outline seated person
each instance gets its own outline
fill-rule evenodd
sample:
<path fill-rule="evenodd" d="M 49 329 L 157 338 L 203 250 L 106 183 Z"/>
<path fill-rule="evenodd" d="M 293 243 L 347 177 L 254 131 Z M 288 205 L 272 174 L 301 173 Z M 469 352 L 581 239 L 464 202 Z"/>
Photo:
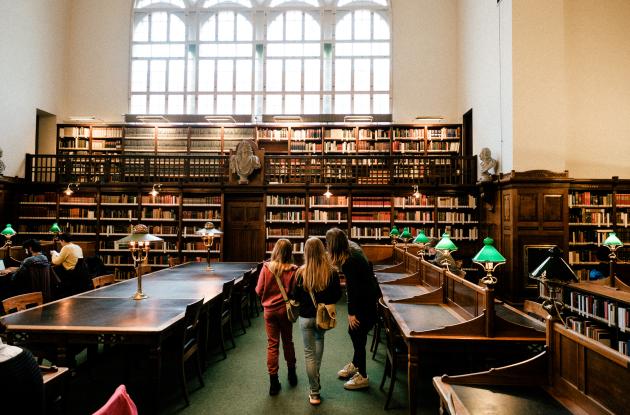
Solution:
<path fill-rule="evenodd" d="M 49 267 L 50 265 L 47 257 L 42 253 L 43 249 L 39 241 L 34 239 L 30 239 L 23 242 L 23 247 L 26 251 L 27 257 L 22 262 L 18 270 L 13 274 L 12 278 L 16 287 L 16 293 L 18 294 L 42 290 L 41 284 L 37 284 L 37 287 L 33 286 L 33 281 L 31 277 L 31 269 L 35 267 Z"/>
<path fill-rule="evenodd" d="M 13 414 L 44 414 L 44 388 L 42 375 L 37 363 L 31 353 L 27 350 L 15 346 L 5 345 L 0 337 L 0 391 L 2 391 L 2 398 L 0 404 L 2 408 L 2 413 Z M 0 321 L 0 335 L 5 331 L 5 327 Z"/>
<path fill-rule="evenodd" d="M 78 281 L 74 272 L 79 259 L 83 259 L 83 253 L 81 247 L 73 243 L 70 235 L 66 233 L 59 234 L 59 240 L 62 247 L 60 252 L 51 251 L 52 262 L 54 266 L 54 270 L 61 280 L 67 295 L 77 293 L 83 291 L 86 287 L 85 281 Z M 85 278 L 88 278 L 86 270 Z"/>

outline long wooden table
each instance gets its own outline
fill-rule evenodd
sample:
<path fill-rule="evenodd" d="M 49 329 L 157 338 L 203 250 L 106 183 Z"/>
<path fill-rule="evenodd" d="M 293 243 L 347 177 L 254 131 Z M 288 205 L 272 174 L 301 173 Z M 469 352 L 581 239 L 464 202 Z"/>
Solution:
<path fill-rule="evenodd" d="M 147 299 L 137 301 L 130 299 L 136 289 L 136 278 L 63 299 L 34 308 L 2 317 L 10 341 L 14 344 L 33 343 L 54 344 L 61 364 L 66 365 L 68 361 L 68 348 L 75 344 L 127 344 L 148 346 L 148 357 L 153 368 L 151 379 L 154 396 L 158 398 L 161 378 L 162 350 L 163 342 L 175 332 L 188 304 L 203 298 L 206 305 L 220 298 L 223 283 L 232 280 L 237 280 L 256 267 L 256 263 L 213 263 L 214 271 L 206 271 L 206 263 L 189 263 L 149 274 L 143 275 L 143 292 L 148 295 Z M 157 405 L 155 398 L 150 403 Z"/>
<path fill-rule="evenodd" d="M 432 359 L 432 354 L 447 348 L 464 353 L 474 344 L 486 345 L 523 343 L 528 344 L 545 344 L 545 329 L 544 325 L 513 308 L 502 304 L 495 304 L 492 290 L 469 282 L 462 278 L 396 248 L 395 252 L 397 256 L 404 256 L 399 264 L 376 273 L 385 302 L 398 326 L 408 348 L 408 391 L 409 413 L 414 415 L 417 409 L 416 390 L 418 382 L 419 362 L 423 359 Z M 404 273 L 403 269 L 411 272 Z"/>

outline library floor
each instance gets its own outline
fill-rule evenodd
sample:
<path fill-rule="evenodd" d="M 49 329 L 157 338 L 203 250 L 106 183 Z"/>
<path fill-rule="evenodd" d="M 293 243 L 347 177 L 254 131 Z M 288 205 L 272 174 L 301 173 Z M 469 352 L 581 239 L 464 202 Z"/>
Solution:
<path fill-rule="evenodd" d="M 221 360 L 222 356 L 217 353 L 204 373 L 205 388 L 200 388 L 196 378 L 191 377 L 188 384 L 191 401 L 190 407 L 185 407 L 185 402 L 174 371 L 166 361 L 163 391 L 160 401 L 161 414 L 180 414 L 184 415 L 211 414 L 229 415 L 234 414 L 307 414 L 311 413 L 330 414 L 408 414 L 405 369 L 400 371 L 390 409 L 385 411 L 383 407 L 387 394 L 378 388 L 384 368 L 385 346 L 381 343 L 375 360 L 368 356 L 368 374 L 370 378 L 370 388 L 362 391 L 344 391 L 342 380 L 337 379 L 336 372 L 352 357 L 352 346 L 344 324 L 326 333 L 324 356 L 321 369 L 322 403 L 319 407 L 312 407 L 307 400 L 308 381 L 306 377 L 301 333 L 298 324 L 294 325 L 294 339 L 297 357 L 299 384 L 295 387 L 290 387 L 286 379 L 286 365 L 281 360 L 280 375 L 282 390 L 278 396 L 272 397 L 268 396 L 268 376 L 266 370 L 266 337 L 262 316 L 253 319 L 246 334 L 236 336 L 236 348 L 229 350 L 227 359 Z M 115 379 L 121 379 L 121 372 L 130 372 L 128 368 L 124 369 L 125 361 L 129 362 L 128 358 L 113 355 L 97 363 L 91 368 L 80 369 L 68 384 L 65 413 L 75 415 L 91 413 L 104 403 L 117 385 Z M 419 414 L 434 414 L 438 412 L 438 400 L 428 380 L 420 389 L 421 396 Z M 340 324 L 347 321 L 347 309 L 342 299 L 338 305 L 338 316 Z M 131 370 L 130 383 L 141 382 L 141 368 Z"/>

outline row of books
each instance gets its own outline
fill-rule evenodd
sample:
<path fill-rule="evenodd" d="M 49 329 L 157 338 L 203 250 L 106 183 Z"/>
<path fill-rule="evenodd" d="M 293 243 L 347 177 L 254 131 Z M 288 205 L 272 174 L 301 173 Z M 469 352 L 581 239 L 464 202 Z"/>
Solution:
<path fill-rule="evenodd" d="M 284 140 L 288 140 L 288 129 L 270 129 L 258 128 L 257 135 L 258 139 L 263 139 Z"/>
<path fill-rule="evenodd" d="M 59 214 L 60 218 L 68 218 L 66 217 L 81 219 L 95 219 L 96 215 L 96 211 L 92 209 L 80 208 L 61 208 Z"/>
<path fill-rule="evenodd" d="M 300 237 L 304 237 L 304 229 L 302 228 L 298 229 L 294 228 L 289 228 L 285 227 L 279 228 L 274 228 L 266 227 L 266 237 L 275 236 L 281 236 Z"/>
<path fill-rule="evenodd" d="M 292 130 L 292 140 L 296 140 L 317 139 L 321 139 L 322 135 L 321 134 L 321 130 L 316 128 L 311 129 L 296 129 Z"/>
<path fill-rule="evenodd" d="M 461 223 L 477 223 L 476 217 L 472 213 L 458 212 L 451 212 L 437 211 L 437 218 L 438 222 Z"/>
<path fill-rule="evenodd" d="M 304 242 L 297 242 L 292 244 L 292 250 L 293 254 L 300 253 L 300 254 L 304 252 Z M 266 244 L 266 250 L 267 254 L 272 252 L 275 245 L 275 241 L 268 241 Z"/>
<path fill-rule="evenodd" d="M 393 131 L 393 136 L 395 139 L 404 138 L 409 138 L 424 139 L 425 134 L 425 130 L 422 128 L 394 128 Z"/>
<path fill-rule="evenodd" d="M 358 150 L 359 152 L 364 151 L 369 151 L 388 152 L 389 150 L 389 143 L 385 142 L 364 142 L 360 141 L 359 143 Z"/>
<path fill-rule="evenodd" d="M 92 138 L 123 138 L 123 129 L 120 127 L 92 127 Z"/>
<path fill-rule="evenodd" d="M 630 206 L 630 194 L 616 193 L 615 198 L 617 206 Z"/>
<path fill-rule="evenodd" d="M 479 235 L 478 228 L 473 227 L 466 229 L 458 228 L 454 228 L 450 227 L 438 227 L 438 231 L 437 236 L 440 238 L 443 233 L 448 232 L 452 240 L 463 240 L 476 241 L 479 239 Z"/>
<path fill-rule="evenodd" d="M 450 197 L 440 196 L 436 197 L 436 203 L 438 208 L 476 208 L 476 198 L 471 195 L 463 195 L 461 196 Z"/>
<path fill-rule="evenodd" d="M 389 131 L 382 129 L 359 129 L 359 140 L 389 140 Z"/>
<path fill-rule="evenodd" d="M 368 221 L 385 221 L 389 222 L 391 219 L 391 213 L 388 211 L 379 211 L 381 212 L 375 211 L 377 212 L 353 212 L 351 217 L 353 222 Z"/>
<path fill-rule="evenodd" d="M 567 293 L 569 306 L 579 315 L 586 317 L 596 317 L 606 322 L 610 326 L 616 326 L 616 318 L 621 310 L 626 310 L 623 308 L 617 308 L 617 304 L 609 299 L 597 297 L 589 294 L 586 294 L 575 291 L 570 291 Z"/>
<path fill-rule="evenodd" d="M 171 204 L 175 205 L 179 203 L 179 197 L 176 195 L 161 194 L 156 196 L 147 195 L 143 195 L 141 199 L 142 204 Z"/>
<path fill-rule="evenodd" d="M 346 141 L 340 143 L 334 141 L 330 142 L 324 142 L 324 152 L 338 152 L 347 153 L 356 151 L 356 142 Z"/>
<path fill-rule="evenodd" d="M 320 205 L 331 205 L 343 207 L 348 207 L 348 196 L 334 196 L 334 195 L 328 198 L 325 196 L 309 196 L 309 206 Z"/>
<path fill-rule="evenodd" d="M 419 197 L 412 196 L 400 197 L 394 197 L 394 206 L 399 208 L 428 207 L 434 207 L 435 203 L 435 196 L 423 194 L 420 194 Z"/>
<path fill-rule="evenodd" d="M 158 139 L 163 138 L 173 138 L 182 139 L 186 140 L 188 136 L 188 128 L 158 128 Z"/>
<path fill-rule="evenodd" d="M 440 142 L 432 141 L 430 142 L 429 143 L 428 150 L 431 151 L 442 151 L 459 152 L 460 146 L 459 142 Z"/>
<path fill-rule="evenodd" d="M 567 326 L 571 329 L 586 336 L 599 342 L 609 347 L 611 346 L 611 335 L 610 331 L 588 320 L 583 320 L 577 317 L 569 316 L 566 320 Z"/>
<path fill-rule="evenodd" d="M 318 143 L 308 142 L 292 142 L 290 147 L 291 151 L 298 152 L 321 152 L 322 150 L 322 145 Z"/>
<path fill-rule="evenodd" d="M 294 205 L 305 206 L 306 197 L 284 195 L 266 195 L 266 206 L 285 205 Z"/>
<path fill-rule="evenodd" d="M 44 206 L 26 205 L 21 207 L 19 213 L 21 217 L 36 217 L 49 218 L 53 219 L 56 218 L 56 209 L 52 205 Z"/>
<path fill-rule="evenodd" d="M 354 129 L 344 129 L 332 128 L 334 129 L 326 130 L 325 133 L 325 138 L 326 140 L 331 139 L 340 139 L 349 140 L 354 139 Z"/>
<path fill-rule="evenodd" d="M 386 197 L 354 197 L 352 200 L 353 207 L 391 207 L 391 199 Z"/>
<path fill-rule="evenodd" d="M 407 211 L 403 212 L 401 211 L 397 211 L 394 216 L 395 220 L 399 220 L 421 222 L 433 222 L 434 219 L 433 212 L 427 211 Z"/>
<path fill-rule="evenodd" d="M 595 252 L 588 250 L 581 250 L 577 251 L 572 249 L 568 254 L 569 262 L 571 264 L 576 264 L 588 262 L 593 262 L 598 263 L 600 262 Z"/>
<path fill-rule="evenodd" d="M 203 210 L 193 210 L 195 211 L 186 210 L 182 212 L 182 219 L 198 219 L 217 220 L 221 220 L 221 215 L 220 210 L 214 209 L 207 209 Z"/>
<path fill-rule="evenodd" d="M 429 134 L 429 138 L 433 139 L 438 138 L 459 138 L 459 128 L 454 128 L 445 127 L 437 129 L 428 128 Z"/>
<path fill-rule="evenodd" d="M 350 238 L 364 238 L 385 239 L 389 239 L 389 227 L 365 227 L 351 226 Z"/>
<path fill-rule="evenodd" d="M 185 205 L 189 204 L 193 205 L 214 204 L 221 204 L 221 198 L 220 194 L 215 196 L 191 197 L 183 196 L 183 204 Z"/>
<path fill-rule="evenodd" d="M 392 150 L 398 152 L 424 152 L 425 147 L 424 145 L 424 141 L 414 142 L 405 142 L 395 141 L 392 145 Z"/>
<path fill-rule="evenodd" d="M 583 230 L 579 229 L 580 230 L 571 230 L 569 234 L 569 243 L 574 243 L 585 244 L 587 243 L 601 245 L 605 240 L 608 236 L 610 229 L 606 230 L 602 230 L 586 229 Z"/>
<path fill-rule="evenodd" d="M 177 213 L 172 209 L 154 208 L 143 208 L 141 218 L 158 219 L 177 219 Z"/>
<path fill-rule="evenodd" d="M 59 127 L 59 138 L 63 138 L 70 137 L 68 138 L 79 137 L 90 137 L 90 127 L 72 127 L 69 126 L 65 127 Z"/>
<path fill-rule="evenodd" d="M 92 204 L 96 204 L 96 200 L 95 196 L 72 196 L 62 195 L 60 198 L 60 203 L 65 204 L 85 204 L 87 203 Z"/>
<path fill-rule="evenodd" d="M 270 222 L 277 221 L 285 221 L 300 222 L 304 221 L 305 216 L 303 211 L 289 211 L 285 212 L 279 211 L 281 212 L 267 212 L 266 220 Z"/>
<path fill-rule="evenodd" d="M 309 220 L 320 221 L 337 221 L 335 222 L 343 221 L 347 221 L 348 216 L 346 211 L 317 210 L 315 210 L 309 213 Z"/>
<path fill-rule="evenodd" d="M 611 216 L 609 211 L 602 209 L 581 208 L 579 211 L 574 210 L 570 212 L 569 219 L 569 224 L 593 224 L 599 226 L 611 226 Z"/>
<path fill-rule="evenodd" d="M 573 192 L 569 194 L 568 201 L 570 207 L 577 205 L 584 205 L 607 206 L 612 206 L 612 194 L 600 194 L 588 192 Z"/>

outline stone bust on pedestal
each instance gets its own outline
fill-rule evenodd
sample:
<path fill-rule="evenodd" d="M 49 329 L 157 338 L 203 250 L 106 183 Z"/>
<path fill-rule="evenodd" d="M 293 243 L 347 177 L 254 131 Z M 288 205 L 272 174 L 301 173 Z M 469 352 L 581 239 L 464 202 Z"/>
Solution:
<path fill-rule="evenodd" d="M 259 158 L 254 153 L 254 149 L 251 142 L 244 140 L 237 145 L 235 154 L 231 155 L 229 165 L 230 169 L 230 173 L 237 174 L 239 177 L 239 184 L 248 184 L 249 182 L 248 178 L 255 170 L 260 168 L 261 166 Z"/>
<path fill-rule="evenodd" d="M 496 174 L 498 166 L 498 161 L 491 157 L 491 152 L 489 148 L 485 147 L 481 149 L 479 156 L 480 160 L 480 170 L 481 176 L 480 181 L 492 181 L 492 175 Z"/>

